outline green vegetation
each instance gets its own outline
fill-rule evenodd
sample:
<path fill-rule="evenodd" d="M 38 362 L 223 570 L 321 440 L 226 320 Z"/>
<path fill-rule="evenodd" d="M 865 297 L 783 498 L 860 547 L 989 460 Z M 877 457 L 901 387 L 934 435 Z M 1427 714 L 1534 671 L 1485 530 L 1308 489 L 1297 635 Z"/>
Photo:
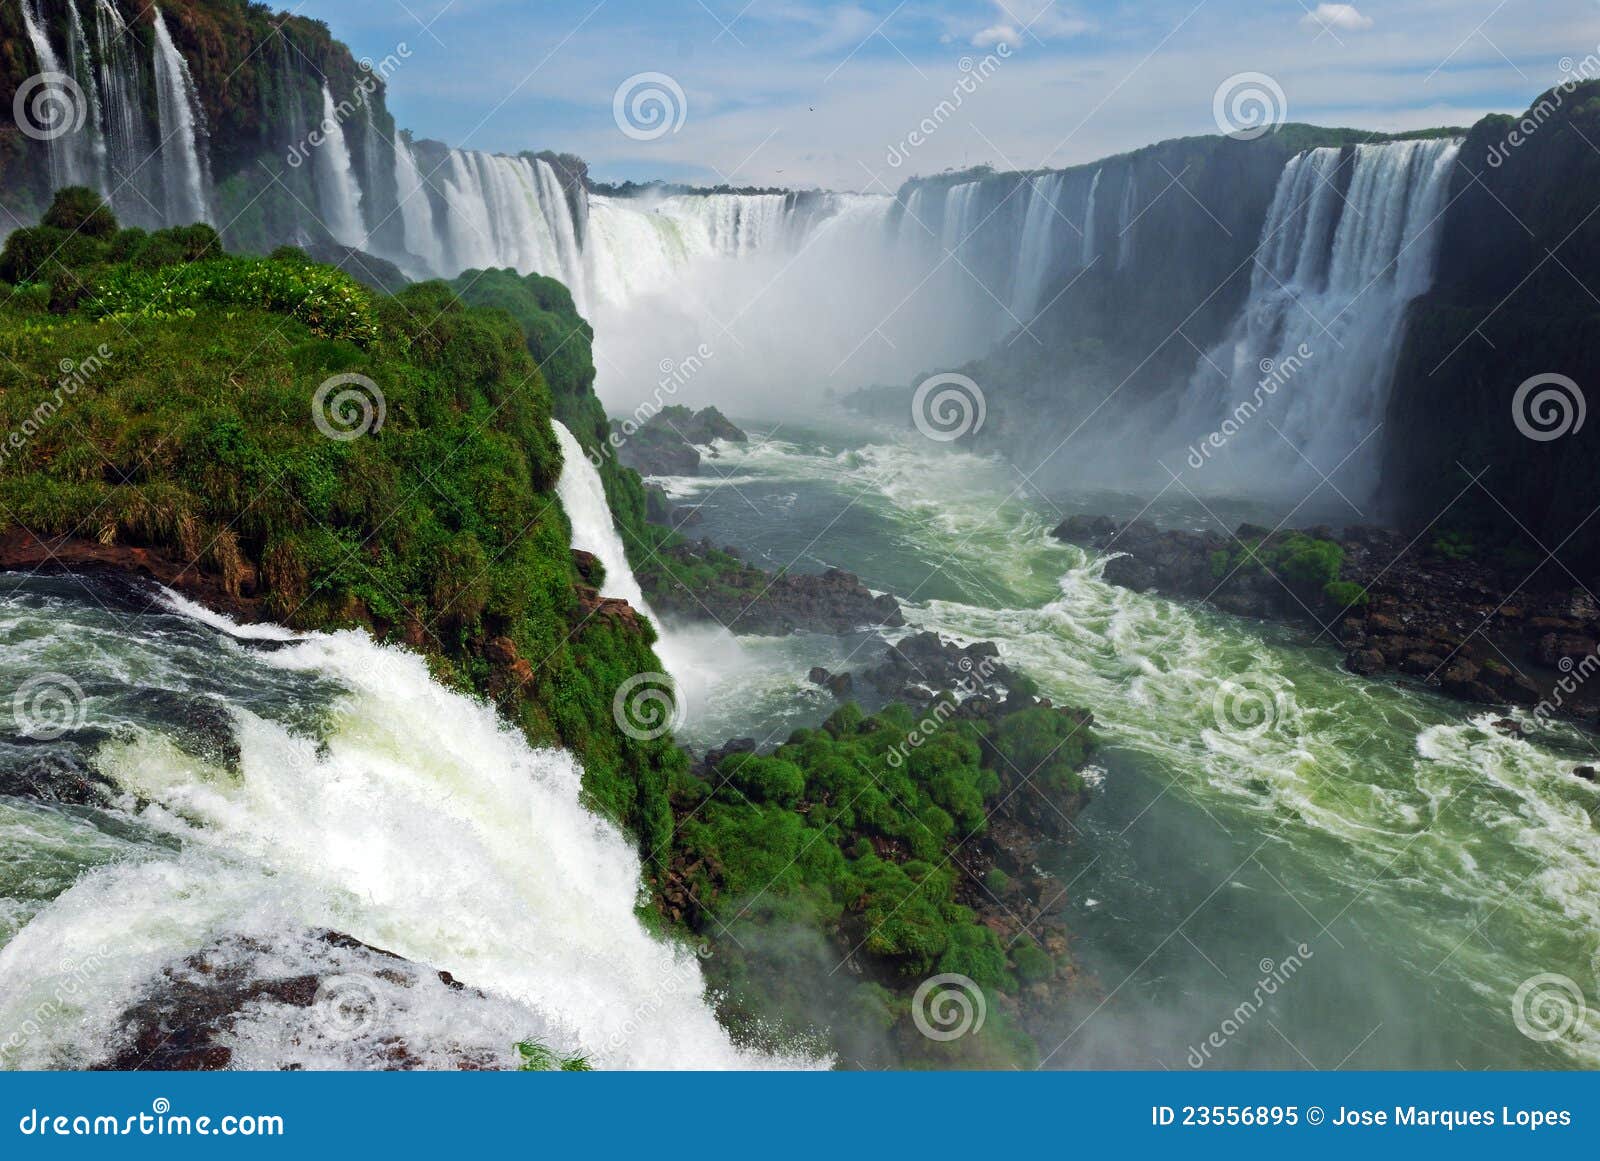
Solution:
<path fill-rule="evenodd" d="M 157 549 L 218 577 L 229 592 L 276 620 L 305 629 L 360 625 L 427 650 L 444 680 L 493 694 L 535 742 L 564 744 L 582 757 L 590 799 L 652 850 L 664 850 L 670 831 L 666 781 L 684 762 L 669 740 L 635 741 L 615 728 L 612 693 L 631 674 L 658 669 L 648 630 L 583 612 L 568 547 L 571 533 L 553 491 L 561 460 L 549 428 L 552 394 L 519 329 L 502 312 L 469 309 L 442 283 L 419 284 L 392 298 L 374 295 L 344 275 L 287 250 L 267 259 L 225 256 L 208 227 L 152 233 L 107 229 L 104 211 L 90 211 L 91 230 L 61 247 L 62 224 L 13 232 L 0 259 L 0 270 L 20 280 L 0 318 L 0 424 L 13 434 L 0 470 L 0 521 L 43 535 Z M 337 373 L 364 376 L 377 392 L 354 386 L 366 415 L 334 394 L 317 407 L 318 386 Z M 508 676 L 484 656 L 484 643 L 506 637 L 529 664 Z M 317 419 L 362 418 L 359 438 L 330 439 Z M 83 217 L 84 191 L 58 199 L 59 214 Z"/>
<path fill-rule="evenodd" d="M 1458 561 L 1472 558 L 1476 553 L 1475 545 L 1471 536 L 1461 531 L 1445 531 L 1435 538 L 1430 546 L 1433 554 L 1447 560 Z"/>
<path fill-rule="evenodd" d="M 1211 574 L 1219 581 L 1232 574 L 1270 573 L 1292 588 L 1308 594 L 1317 594 L 1341 608 L 1364 605 L 1368 599 L 1361 585 L 1339 580 L 1344 561 L 1344 550 L 1337 542 L 1299 532 L 1246 539 L 1237 548 L 1214 551 L 1210 558 Z"/>
<path fill-rule="evenodd" d="M 821 729 L 796 731 L 773 755 L 731 754 L 721 760 L 707 781 L 687 776 L 673 782 L 673 804 L 680 817 L 678 859 L 695 929 L 720 940 L 708 970 L 724 995 L 724 1015 L 737 1032 L 760 1037 L 778 1010 L 789 1032 L 821 1011 L 835 1030 L 851 1026 L 846 1011 L 864 1000 L 854 986 L 829 993 L 830 970 L 846 958 L 866 969 L 883 1027 L 904 1030 L 910 1014 L 906 988 L 935 973 L 959 973 L 995 996 L 1055 975 L 1055 961 L 1029 941 L 1006 946 L 974 911 L 1010 882 L 997 867 L 978 883 L 956 860 L 958 846 L 985 833 L 989 816 L 1022 771 L 1053 796 L 1082 793 L 1080 770 L 1092 742 L 1083 720 L 1070 712 L 1037 708 L 1009 715 L 993 725 L 931 711 L 920 720 L 904 705 L 868 717 L 852 704 L 839 708 Z M 899 1042 L 919 1060 L 937 1051 L 944 1062 L 1027 1061 L 1026 1042 L 999 1018 L 991 1035 L 962 1046 L 919 1044 L 914 1033 Z M 780 951 L 772 952 L 771 933 L 819 930 L 832 934 L 832 949 L 815 949 L 823 970 L 796 978 L 791 960 L 801 936 L 784 937 Z"/>
<path fill-rule="evenodd" d="M 549 420 L 558 414 L 588 447 L 599 449 L 608 428 L 592 389 L 591 332 L 558 282 L 493 270 L 458 286 L 428 282 L 385 297 L 289 248 L 262 259 L 226 255 L 207 226 L 153 232 L 121 230 L 87 190 L 66 191 L 45 223 L 10 235 L 0 260 L 13 285 L 0 287 L 0 527 L 72 539 L 101 553 L 147 549 L 211 581 L 237 607 L 304 630 L 354 626 L 425 652 L 439 679 L 490 697 L 536 743 L 565 745 L 583 761 L 587 800 L 636 837 L 662 913 L 714 941 L 709 969 L 733 1027 L 749 1039 L 785 1038 L 824 1020 L 849 1059 L 1026 1064 L 1033 1048 L 998 997 L 1054 975 L 1055 961 L 1026 939 L 1005 946 L 979 912 L 1010 881 L 1000 869 L 957 862 L 1022 771 L 1053 796 L 1081 795 L 1087 718 L 1035 707 L 991 721 L 965 720 L 946 702 L 920 720 L 903 706 L 870 718 L 848 704 L 821 729 L 799 731 L 773 755 L 732 754 L 702 781 L 670 739 L 634 740 L 616 727 L 611 697 L 632 674 L 660 670 L 648 624 L 592 610 L 569 551 L 570 529 L 553 490 L 562 465 Z M 909 1023 L 910 991 L 931 972 L 962 973 L 994 996 L 984 1032 L 949 1046 L 926 1040 Z M 601 470 L 625 533 L 643 558 L 677 562 L 675 536 L 647 524 L 640 478 L 602 455 Z M 713 584 L 753 571 L 726 553 L 694 563 L 690 582 Z M 517 1047 L 528 1068 L 584 1068 L 530 1041 Z M 792 938 L 831 962 L 815 973 L 776 953 Z M 843 956 L 870 978 L 829 974 Z"/>
<path fill-rule="evenodd" d="M 544 1044 L 533 1040 L 523 1040 L 515 1045 L 519 1060 L 518 1071 L 550 1071 L 583 1072 L 593 1071 L 589 1062 L 584 1056 L 563 1056 Z"/>

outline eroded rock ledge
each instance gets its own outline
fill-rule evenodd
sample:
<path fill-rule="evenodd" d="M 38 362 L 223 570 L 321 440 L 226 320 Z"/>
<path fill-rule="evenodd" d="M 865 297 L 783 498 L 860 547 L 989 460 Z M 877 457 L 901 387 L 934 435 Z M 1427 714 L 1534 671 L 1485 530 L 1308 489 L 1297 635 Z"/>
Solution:
<path fill-rule="evenodd" d="M 1134 590 L 1203 601 L 1235 615 L 1300 622 L 1346 652 L 1345 667 L 1364 676 L 1396 672 L 1464 701 L 1537 706 L 1547 715 L 1593 720 L 1600 706 L 1600 682 L 1585 683 L 1600 672 L 1600 607 L 1567 573 L 1552 566 L 1538 571 L 1475 558 L 1451 542 L 1356 525 L 1336 534 L 1325 527 L 1279 532 L 1244 524 L 1232 534 L 1159 529 L 1144 520 L 1125 524 L 1099 516 L 1072 516 L 1053 530 L 1058 539 L 1114 555 L 1105 565 L 1105 580 Z"/>

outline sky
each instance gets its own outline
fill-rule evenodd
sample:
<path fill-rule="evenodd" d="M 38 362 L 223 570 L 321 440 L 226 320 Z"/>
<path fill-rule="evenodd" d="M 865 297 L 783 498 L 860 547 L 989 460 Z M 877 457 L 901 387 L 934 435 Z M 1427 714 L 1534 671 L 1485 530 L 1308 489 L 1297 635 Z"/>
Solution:
<path fill-rule="evenodd" d="M 662 0 L 300 0 L 291 12 L 325 21 L 360 57 L 393 58 L 388 100 L 399 125 L 449 144 L 494 151 L 550 148 L 583 156 L 599 180 L 666 180 L 890 192 L 907 178 L 986 162 L 1002 170 L 1080 164 L 1169 137 L 1253 127 L 1252 116 L 1385 131 L 1470 123 L 1489 111 L 1518 112 L 1572 68 L 1600 63 L 1600 0 L 1362 0 L 1350 5 L 1297 0 L 1142 0 L 1136 3 L 1047 0 Z"/>

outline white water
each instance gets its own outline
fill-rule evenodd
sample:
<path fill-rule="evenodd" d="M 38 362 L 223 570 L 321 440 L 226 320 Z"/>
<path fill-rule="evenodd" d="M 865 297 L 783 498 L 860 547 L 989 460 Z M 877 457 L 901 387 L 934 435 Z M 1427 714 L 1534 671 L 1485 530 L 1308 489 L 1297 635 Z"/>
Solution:
<path fill-rule="evenodd" d="M 528 1036 L 610 1068 L 804 1066 L 809 1060 L 762 1056 L 735 1048 L 705 1001 L 697 956 L 647 934 L 634 914 L 642 880 L 632 843 L 580 804 L 580 770 L 564 751 L 533 749 L 489 707 L 433 683 L 422 658 L 353 632 L 304 636 L 270 652 L 251 651 L 216 633 L 186 650 L 170 629 L 134 636 L 87 604 L 31 608 L 13 602 L 4 609 L 6 624 L 45 656 L 91 666 L 99 681 L 187 691 L 225 674 L 240 692 L 225 696 L 240 758 L 236 769 L 223 769 L 180 749 L 174 737 L 149 724 L 131 723 L 98 749 L 94 763 L 126 796 L 121 805 L 143 840 L 77 839 L 45 818 L 0 814 L 0 827 L 37 847 L 70 843 L 89 870 L 35 913 L 0 951 L 0 1027 L 24 1031 L 21 1045 L 8 1043 L 6 1065 L 77 1068 L 102 1058 L 117 1044 L 117 1018 L 167 965 L 231 935 L 259 937 L 270 950 L 252 970 L 278 977 L 327 968 L 328 949 L 314 952 L 299 933 L 327 927 L 457 976 L 488 999 L 453 994 L 421 973 L 404 989 L 358 965 L 376 1025 L 357 1037 L 318 1025 L 319 1012 L 254 1005 L 230 1040 L 239 1066 L 375 1067 L 397 1037 L 435 1066 L 448 1065 L 451 1046 L 510 1062 L 513 1041 Z M 314 732 L 288 725 L 251 699 L 278 684 L 300 713 L 327 698 Z"/>
<path fill-rule="evenodd" d="M 48 148 L 52 185 L 56 187 L 72 184 L 96 184 L 90 156 L 89 131 L 87 127 L 74 132 L 56 134 L 48 139 Z M 20 7 L 26 33 L 35 53 L 40 73 L 68 74 L 44 30 L 31 0 L 22 0 Z M 54 113 L 70 118 L 73 110 L 57 108 Z M 40 128 L 53 129 L 53 125 L 40 124 Z"/>
<path fill-rule="evenodd" d="M 593 553 L 606 571 L 600 590 L 602 596 L 625 600 L 636 610 L 658 624 L 632 572 L 621 537 L 616 528 L 606 499 L 602 480 L 577 439 L 559 420 L 552 420 L 552 427 L 563 456 L 563 466 L 556 490 L 573 530 L 572 549 Z"/>
<path fill-rule="evenodd" d="M 113 208 L 124 222 L 152 225 L 161 223 L 162 213 L 153 196 L 161 181 L 157 165 L 150 161 L 152 129 L 139 96 L 143 91 L 143 71 L 125 22 L 111 0 L 95 0 L 95 45 L 98 62 L 96 73 L 99 91 L 97 104 L 103 111 L 103 133 L 107 148 L 108 180 Z"/>
<path fill-rule="evenodd" d="M 1444 207 L 1460 143 L 1446 139 L 1357 146 L 1352 155 L 1331 147 L 1297 155 L 1284 169 L 1263 232 L 1249 299 L 1226 339 L 1197 364 L 1174 426 L 1175 443 L 1192 444 L 1223 428 L 1241 402 L 1265 403 L 1230 439 L 1221 456 L 1192 473 L 1191 486 L 1236 491 L 1252 480 L 1310 484 L 1331 472 L 1357 502 L 1375 479 L 1375 459 L 1407 303 L 1431 285 L 1440 231 L 1434 226 Z M 1276 369 L 1284 383 L 1266 393 L 1260 384 Z M 1348 176 L 1348 191 L 1338 188 L 1342 176 Z"/>
<path fill-rule="evenodd" d="M 208 148 L 203 139 L 204 127 L 190 70 L 172 40 L 160 8 L 153 8 L 156 43 L 155 69 L 161 170 L 166 189 L 166 218 L 175 225 L 211 221 Z"/>
<path fill-rule="evenodd" d="M 1054 173 L 1031 179 L 1029 198 L 1019 248 L 1019 264 L 1016 273 L 1011 305 L 1011 313 L 1025 322 L 1033 318 L 1050 271 L 1053 254 L 1052 241 L 1061 212 L 1057 203 L 1066 179 L 1066 173 Z"/>
<path fill-rule="evenodd" d="M 1096 211 L 1098 192 L 1103 170 L 1096 169 L 1088 191 L 1082 239 L 1083 247 L 1080 265 L 1087 267 L 1092 264 L 1098 255 L 1098 248 L 1096 218 Z"/>
<path fill-rule="evenodd" d="M 329 86 L 324 82 L 321 87 L 322 119 L 319 127 L 323 140 L 316 148 L 314 164 L 317 178 L 319 208 L 323 222 L 337 241 L 344 245 L 360 249 L 365 247 L 367 239 L 362 217 L 362 195 L 342 125 Z"/>
<path fill-rule="evenodd" d="M 408 252 L 420 260 L 429 271 L 441 271 L 444 264 L 443 248 L 434 224 L 432 204 L 427 195 L 414 155 L 406 138 L 397 132 L 394 143 L 396 184 L 403 224 L 404 244 Z"/>
<path fill-rule="evenodd" d="M 1593 758 L 1593 740 L 1574 729 L 1529 726 L 1526 740 L 1493 727 L 1502 715 L 1344 672 L 1333 649 L 1308 645 L 1302 636 L 1118 588 L 1102 580 L 1103 563 L 1049 536 L 1069 498 L 1016 495 L 1014 471 L 998 461 L 959 453 L 930 454 L 924 442 L 913 439 L 844 451 L 775 439 L 727 450 L 725 470 L 738 473 L 746 499 L 706 491 L 706 531 L 780 558 L 826 559 L 898 594 L 910 625 L 963 641 L 988 640 L 1058 703 L 1094 709 L 1107 785 L 1083 815 L 1062 885 L 1080 961 L 1110 988 L 1130 977 L 1119 999 L 1091 1021 L 1095 1063 L 1173 1064 L 1239 1002 L 1237 979 L 1292 934 L 1312 937 L 1316 965 L 1275 1021 L 1320 1066 L 1336 1064 L 1382 1019 L 1362 1066 L 1450 1066 L 1457 1051 L 1466 1065 L 1587 1066 L 1600 1060 L 1600 1014 L 1591 1010 L 1568 1037 L 1547 1046 L 1524 1039 L 1513 1023 L 1512 996 L 1535 973 L 1556 971 L 1588 985 L 1600 946 L 1600 851 L 1593 824 L 1597 790 L 1571 772 Z M 1232 729 L 1216 698 L 1227 679 L 1270 695 L 1261 729 Z M 1220 1066 L 1305 1064 L 1263 1024 L 1257 1056 L 1220 1056 Z M 1130 1027 L 1151 1033 L 1149 1045 L 1117 1042 Z M 1199 954 L 1172 933 L 1187 917 Z M 1111 912 L 1103 916 L 1084 898 L 1089 885 Z M 843 667 L 857 670 L 874 660 L 866 651 Z"/>
<path fill-rule="evenodd" d="M 1130 165 L 1127 172 L 1118 217 L 1118 248 L 1117 269 L 1124 270 L 1130 266 L 1135 256 L 1134 238 L 1138 198 L 1136 174 Z"/>

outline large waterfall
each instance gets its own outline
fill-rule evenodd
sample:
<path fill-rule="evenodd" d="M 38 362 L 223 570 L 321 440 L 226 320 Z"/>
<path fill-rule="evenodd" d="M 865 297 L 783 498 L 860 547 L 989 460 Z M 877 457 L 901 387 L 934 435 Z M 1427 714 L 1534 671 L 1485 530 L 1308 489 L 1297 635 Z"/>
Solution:
<path fill-rule="evenodd" d="M 327 226 L 337 241 L 344 245 L 359 248 L 366 246 L 367 235 L 362 218 L 362 195 L 338 111 L 328 85 L 324 82 L 321 89 L 322 109 L 321 144 L 316 147 L 315 160 L 320 206 Z"/>
<path fill-rule="evenodd" d="M 209 150 L 204 117 L 189 66 L 176 47 L 160 8 L 150 8 L 152 44 L 146 64 L 145 50 L 113 0 L 94 0 L 94 21 L 86 28 L 77 3 L 67 3 L 65 57 L 53 42 L 36 0 L 21 3 L 23 22 L 40 73 L 66 76 L 73 86 L 55 94 L 60 122 L 45 124 L 51 188 L 82 184 L 100 191 L 124 222 L 148 227 L 212 220 Z M 154 124 L 147 110 L 154 106 Z"/>
<path fill-rule="evenodd" d="M 160 9 L 153 8 L 156 43 L 155 71 L 161 170 L 167 190 L 166 220 L 180 224 L 211 220 L 208 144 L 195 86 L 187 63 L 177 50 Z"/>
<path fill-rule="evenodd" d="M 123 1015 L 201 950 L 221 948 L 240 990 L 306 973 L 321 979 L 315 1005 L 276 1004 L 269 990 L 242 1004 L 227 1037 L 235 1068 L 384 1068 L 408 1052 L 424 1067 L 516 1066 L 515 1043 L 526 1036 L 608 1068 L 745 1067 L 787 1063 L 735 1047 L 704 998 L 700 961 L 692 950 L 653 937 L 635 916 L 642 871 L 633 842 L 581 804 L 581 769 L 566 751 L 534 748 L 490 706 L 433 682 L 424 659 L 356 632 L 301 637 L 268 627 L 240 628 L 177 599 L 172 614 L 115 615 L 71 582 L 21 578 L 0 602 L 0 633 L 31 644 L 0 659 L 7 683 L 20 682 L 44 658 L 87 691 L 114 731 L 85 730 L 34 750 L 36 757 L 96 769 L 115 786 L 115 806 L 72 813 L 0 797 L 0 821 L 13 857 L 0 865 L 7 908 L 0 915 L 0 1022 L 10 1033 L 3 1065 L 82 1069 L 115 1054 L 129 1035 Z M 307 933 L 337 930 L 413 962 L 349 958 Z M 194 734 L 202 720 L 229 740 L 222 757 Z M 433 970 L 451 971 L 467 988 L 442 986 Z M 37 872 L 51 865 L 71 868 L 63 878 Z"/>
<path fill-rule="evenodd" d="M 1193 477 L 1209 489 L 1239 487 L 1244 480 L 1315 483 L 1330 473 L 1356 503 L 1370 485 L 1406 304 L 1431 286 L 1443 211 L 1460 142 L 1440 138 L 1308 151 L 1290 160 L 1281 176 L 1259 244 L 1249 298 L 1225 341 L 1200 359 L 1181 403 L 1173 434 L 1186 446 Z"/>

